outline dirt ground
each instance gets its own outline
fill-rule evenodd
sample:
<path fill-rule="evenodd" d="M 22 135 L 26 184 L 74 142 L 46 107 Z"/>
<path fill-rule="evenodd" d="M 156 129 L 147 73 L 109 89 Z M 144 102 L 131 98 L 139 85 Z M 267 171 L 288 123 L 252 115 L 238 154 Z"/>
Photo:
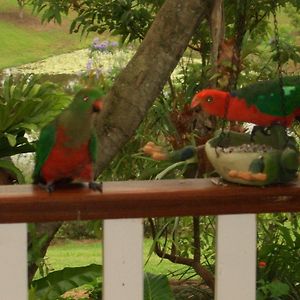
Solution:
<path fill-rule="evenodd" d="M 25 27 L 31 30 L 36 31 L 45 31 L 50 30 L 56 28 L 60 26 L 68 32 L 69 28 L 69 23 L 67 20 L 63 20 L 61 25 L 53 22 L 47 23 L 42 24 L 41 21 L 40 16 L 35 16 L 24 10 L 23 17 L 20 17 L 20 13 L 19 10 L 9 10 L 7 11 L 0 11 L 0 20 L 3 21 L 7 21 L 19 27 L 25 28 L 23 27 Z"/>

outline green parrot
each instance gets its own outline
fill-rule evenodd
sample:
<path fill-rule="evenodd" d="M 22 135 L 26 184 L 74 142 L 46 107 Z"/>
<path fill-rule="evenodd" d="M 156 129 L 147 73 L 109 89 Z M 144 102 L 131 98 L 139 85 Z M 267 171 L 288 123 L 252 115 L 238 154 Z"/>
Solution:
<path fill-rule="evenodd" d="M 103 95 L 103 91 L 93 88 L 86 88 L 81 90 L 75 95 L 74 99 L 67 109 L 66 109 L 49 124 L 41 130 L 36 150 L 36 160 L 33 175 L 34 183 L 44 187 L 47 191 L 52 192 L 56 185 L 77 181 L 82 182 L 89 181 L 89 187 L 94 190 L 98 190 L 102 193 L 102 183 L 98 183 L 94 182 L 94 166 L 96 161 L 97 145 L 97 139 L 93 127 L 94 116 L 101 111 L 103 107 L 103 103 L 101 99 Z"/>

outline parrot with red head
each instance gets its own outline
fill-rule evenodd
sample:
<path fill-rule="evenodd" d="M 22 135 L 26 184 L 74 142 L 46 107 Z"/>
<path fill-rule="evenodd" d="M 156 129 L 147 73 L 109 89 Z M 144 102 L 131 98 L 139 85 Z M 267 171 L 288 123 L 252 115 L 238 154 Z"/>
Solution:
<path fill-rule="evenodd" d="M 94 182 L 94 167 L 96 160 L 96 156 L 98 143 L 93 126 L 93 121 L 96 114 L 101 111 L 103 104 L 102 100 L 103 95 L 103 91 L 93 88 L 86 88 L 80 90 L 75 96 L 68 108 L 66 109 L 49 124 L 41 130 L 36 150 L 36 158 L 33 176 L 34 183 L 43 186 L 47 191 L 52 192 L 56 185 L 77 181 L 82 182 L 89 181 L 89 187 L 94 190 L 102 191 L 102 184 Z"/>
<path fill-rule="evenodd" d="M 196 94 L 192 100 L 191 104 L 191 108 L 200 108 L 206 113 L 231 121 L 236 121 L 252 123 L 257 125 L 266 127 L 275 124 L 280 124 L 288 128 L 295 119 L 300 120 L 300 76 L 283 77 L 283 84 L 281 89 L 279 80 L 267 81 L 259 82 L 233 92 L 228 92 L 215 89 L 205 89 Z"/>

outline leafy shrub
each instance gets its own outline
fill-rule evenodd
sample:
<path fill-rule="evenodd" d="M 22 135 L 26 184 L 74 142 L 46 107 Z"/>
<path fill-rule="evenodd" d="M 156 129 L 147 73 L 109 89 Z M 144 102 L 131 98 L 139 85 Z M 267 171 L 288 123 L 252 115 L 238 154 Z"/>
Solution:
<path fill-rule="evenodd" d="M 300 263 L 299 259 L 300 255 L 300 247 L 299 216 L 296 214 L 286 214 L 282 213 L 280 214 L 264 215 L 259 217 L 258 261 L 259 261 L 258 270 L 258 283 L 257 300 L 274 299 L 290 299 L 295 300 L 300 298 Z"/>
<path fill-rule="evenodd" d="M 98 223 L 100 222 L 94 221 L 75 221 L 71 222 L 64 222 L 64 223 L 60 228 L 56 235 L 56 238 L 63 239 L 95 239 L 100 237 L 101 233 L 101 224 Z"/>
<path fill-rule="evenodd" d="M 8 157 L 17 154 L 31 152 L 35 152 L 35 143 L 31 141 L 29 136 L 54 118 L 69 102 L 70 97 L 61 91 L 56 84 L 48 82 L 41 83 L 38 77 L 33 75 L 28 74 L 19 78 L 15 78 L 11 76 L 5 78 L 0 89 L 0 158 Z M 11 161 L 5 161 L 1 160 L 1 168 L 5 169 L 13 173 L 17 176 L 19 182 L 24 182 L 19 170 L 14 165 Z"/>

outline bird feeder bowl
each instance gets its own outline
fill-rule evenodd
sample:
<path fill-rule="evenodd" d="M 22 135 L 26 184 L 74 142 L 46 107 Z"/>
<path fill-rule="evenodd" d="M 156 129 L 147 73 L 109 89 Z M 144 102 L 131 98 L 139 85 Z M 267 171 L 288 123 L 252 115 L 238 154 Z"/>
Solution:
<path fill-rule="evenodd" d="M 271 126 L 268 132 L 257 131 L 254 135 L 247 133 L 240 133 L 231 131 L 219 133 L 213 138 L 208 141 L 205 146 L 205 150 L 209 160 L 219 175 L 224 179 L 231 182 L 247 185 L 261 186 L 278 183 L 286 183 L 296 179 L 299 165 L 299 153 L 296 141 L 291 137 L 287 136 L 286 131 L 282 126 L 278 125 Z"/>

